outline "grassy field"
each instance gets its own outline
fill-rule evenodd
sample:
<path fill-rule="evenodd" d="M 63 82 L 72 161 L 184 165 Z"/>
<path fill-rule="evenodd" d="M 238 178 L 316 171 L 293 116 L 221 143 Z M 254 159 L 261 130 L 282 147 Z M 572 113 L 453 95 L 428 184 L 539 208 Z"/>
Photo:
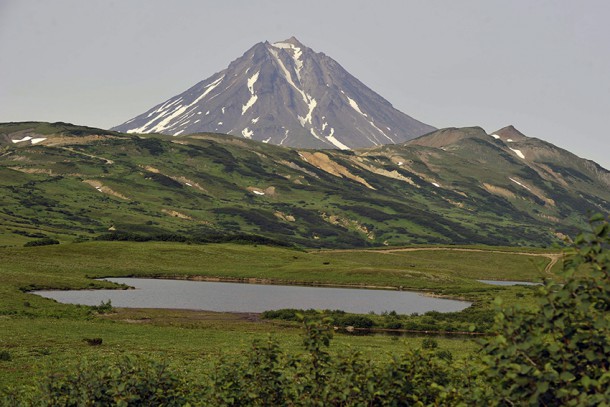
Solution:
<path fill-rule="evenodd" d="M 119 310 L 108 321 L 104 317 L 87 320 L 39 318 L 34 319 L 6 318 L 2 320 L 3 331 L 0 341 L 0 348 L 8 350 L 13 360 L 1 362 L 0 388 L 21 383 L 31 383 L 33 375 L 49 370 L 68 369 L 75 366 L 84 358 L 92 359 L 111 358 L 125 353 L 146 355 L 170 361 L 179 368 L 194 374 L 219 360 L 223 355 L 228 357 L 247 350 L 253 340 L 271 338 L 278 340 L 282 347 L 292 352 L 301 352 L 301 331 L 297 328 L 266 321 L 252 321 L 243 316 L 229 314 L 186 311 L 155 311 L 163 314 L 155 316 L 148 310 L 138 313 L 139 320 L 134 320 L 132 311 Z M 334 352 L 356 349 L 369 356 L 381 361 L 407 348 L 420 347 L 423 336 L 413 336 L 402 338 L 381 335 L 369 336 L 357 336 L 336 334 L 331 347 Z M 437 338 L 440 348 L 448 350 L 458 358 L 476 350 L 477 344 L 469 338 L 456 337 L 452 338 Z M 86 343 L 86 338 L 103 338 L 101 346 L 91 346 Z"/>
<path fill-rule="evenodd" d="M 27 248 L 0 248 L 0 349 L 10 352 L 11 361 L 0 361 L 0 387 L 31 381 L 33 373 L 60 366 L 74 366 L 82 357 L 101 358 L 127 352 L 165 357 L 177 365 L 194 373 L 217 360 L 220 354 L 232 354 L 246 349 L 253 339 L 274 336 L 286 348 L 297 351 L 300 341 L 300 331 L 294 324 L 262 320 L 256 315 L 167 310 L 138 310 L 118 309 L 107 315 L 95 315 L 90 307 L 60 304 L 26 292 L 35 288 L 62 289 L 113 287 L 111 283 L 92 279 L 111 276 L 199 277 L 280 283 L 399 287 L 485 303 L 500 295 L 507 301 L 525 301 L 531 289 L 520 287 L 503 288 L 479 283 L 477 279 L 538 281 L 553 270 L 545 271 L 555 253 L 544 254 L 539 251 L 469 248 L 425 248 L 383 251 L 308 251 L 262 246 L 226 244 L 192 245 L 177 243 L 89 242 Z M 354 336 L 337 334 L 332 349 L 339 351 L 351 347 L 381 359 L 408 346 L 420 346 L 422 337 Z M 468 338 L 438 338 L 440 346 L 460 357 L 475 350 L 477 345 Z M 89 346 L 86 338 L 103 338 L 102 346 Z"/>

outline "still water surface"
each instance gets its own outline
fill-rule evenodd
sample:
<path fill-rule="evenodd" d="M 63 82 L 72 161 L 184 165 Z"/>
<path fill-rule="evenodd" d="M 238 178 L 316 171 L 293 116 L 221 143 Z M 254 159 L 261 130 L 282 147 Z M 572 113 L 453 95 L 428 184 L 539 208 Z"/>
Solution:
<path fill-rule="evenodd" d="M 394 311 L 401 314 L 422 313 L 429 311 L 449 312 L 462 310 L 470 306 L 469 302 L 429 297 L 414 292 L 381 290 L 271 285 L 156 279 L 133 278 L 109 278 L 105 280 L 137 288 L 133 290 L 81 290 L 59 291 L 37 291 L 33 293 L 65 303 L 91 305 L 98 305 L 103 301 L 111 300 L 113 306 L 132 308 L 160 308 L 206 310 L 224 312 L 260 312 L 285 308 L 342 310 L 353 313 L 360 313 Z"/>

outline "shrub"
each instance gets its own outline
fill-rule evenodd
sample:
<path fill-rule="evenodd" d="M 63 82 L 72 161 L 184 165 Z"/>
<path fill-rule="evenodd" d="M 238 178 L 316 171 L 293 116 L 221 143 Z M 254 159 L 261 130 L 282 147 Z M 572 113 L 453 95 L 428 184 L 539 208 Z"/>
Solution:
<path fill-rule="evenodd" d="M 425 349 L 433 349 L 438 348 L 438 343 L 435 339 L 429 338 L 425 338 L 422 342 L 422 348 Z"/>
<path fill-rule="evenodd" d="M 351 326 L 355 328 L 361 328 L 366 329 L 373 328 L 374 324 L 373 320 L 368 317 L 359 315 L 344 315 L 346 316 L 339 317 L 334 320 L 336 326 L 344 327 Z"/>
<path fill-rule="evenodd" d="M 150 179 L 159 184 L 165 187 L 181 189 L 185 187 L 179 182 L 167 176 L 160 173 L 146 172 L 146 179 Z"/>
<path fill-rule="evenodd" d="M 95 306 L 91 306 L 91 311 L 94 312 L 101 314 L 105 314 L 113 312 L 113 309 L 112 304 L 110 299 L 106 302 L 102 301 L 99 305 Z"/>
<path fill-rule="evenodd" d="M 0 361 L 8 361 L 12 360 L 12 357 L 9 351 L 5 350 L 1 350 L 3 351 L 0 351 Z"/>
<path fill-rule="evenodd" d="M 134 138 L 133 140 L 137 146 L 146 149 L 153 156 L 159 156 L 165 152 L 164 144 L 161 140 L 153 138 Z"/>
<path fill-rule="evenodd" d="M 127 356 L 115 362 L 99 362 L 91 363 L 85 360 L 80 364 L 75 372 L 64 374 L 58 373 L 52 374 L 45 379 L 17 405 L 76 406 L 110 405 L 129 406 L 182 406 L 186 404 L 188 392 L 182 380 L 178 379 L 166 364 L 151 360 L 138 358 L 131 356 Z"/>
<path fill-rule="evenodd" d="M 480 405 L 564 405 L 568 406 L 605 405 L 610 398 L 610 228 L 603 216 L 592 217 L 592 232 L 578 236 L 564 263 L 563 281 L 557 282 L 549 279 L 539 290 L 534 309 L 523 309 L 517 306 L 503 308 L 496 314 L 494 327 L 498 335 L 484 343 L 483 369 L 481 375 L 493 390 L 486 393 L 482 390 L 478 397 Z"/>
<path fill-rule="evenodd" d="M 98 346 L 102 344 L 103 343 L 103 339 L 101 338 L 85 338 L 82 340 L 88 344 L 88 345 L 93 346 Z"/>
<path fill-rule="evenodd" d="M 403 324 L 401 322 L 397 321 L 388 321 L 384 326 L 384 328 L 389 329 L 401 329 L 403 328 Z"/>
<path fill-rule="evenodd" d="M 42 239 L 33 240 L 25 243 L 23 247 L 29 247 L 42 246 L 59 244 L 60 243 L 58 240 L 50 238 L 40 238 Z"/>

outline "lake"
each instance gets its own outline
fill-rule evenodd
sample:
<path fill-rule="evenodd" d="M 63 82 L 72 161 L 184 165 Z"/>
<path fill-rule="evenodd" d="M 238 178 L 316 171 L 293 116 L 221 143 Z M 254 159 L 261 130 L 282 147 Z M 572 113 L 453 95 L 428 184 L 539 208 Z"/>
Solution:
<path fill-rule="evenodd" d="M 276 310 L 285 308 L 342 310 L 347 312 L 365 314 L 370 312 L 381 313 L 385 311 L 395 311 L 401 314 L 424 313 L 428 311 L 450 312 L 463 310 L 472 304 L 468 302 L 431 297 L 414 292 L 403 291 L 297 286 L 251 284 L 159 279 L 133 278 L 108 278 L 104 280 L 135 287 L 133 290 L 100 290 L 36 291 L 32 293 L 64 303 L 88 305 L 96 305 L 110 300 L 115 307 L 138 308 L 158 308 L 203 310 L 223 312 L 251 312 L 258 313 L 268 310 Z"/>

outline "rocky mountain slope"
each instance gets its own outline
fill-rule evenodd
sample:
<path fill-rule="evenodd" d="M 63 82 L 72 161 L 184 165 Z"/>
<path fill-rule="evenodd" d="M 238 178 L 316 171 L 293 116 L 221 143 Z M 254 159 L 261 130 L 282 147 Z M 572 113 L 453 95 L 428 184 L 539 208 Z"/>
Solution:
<path fill-rule="evenodd" d="M 108 232 L 125 236 L 171 239 L 253 234 L 288 243 L 312 247 L 350 247 L 376 245 L 433 244 L 549 245 L 582 228 L 590 212 L 610 213 L 610 171 L 546 142 L 523 135 L 510 126 L 488 135 L 482 128 L 443 129 L 402 144 L 347 151 L 285 148 L 227 135 L 203 133 L 188 136 L 134 135 L 60 123 L 28 123 L 0 124 L 0 242 L 17 245 L 44 236 L 65 240 L 90 239 Z"/>
<path fill-rule="evenodd" d="M 181 135 L 202 132 L 220 132 L 272 144 L 302 148 L 330 148 L 347 149 L 399 143 L 432 131 L 433 127 L 420 122 L 395 109 L 391 104 L 351 75 L 335 61 L 322 53 L 316 53 L 293 37 L 287 40 L 274 43 L 258 43 L 222 71 L 204 80 L 182 93 L 152 108 L 146 112 L 112 129 L 129 133 L 161 133 L 171 135 Z"/>

